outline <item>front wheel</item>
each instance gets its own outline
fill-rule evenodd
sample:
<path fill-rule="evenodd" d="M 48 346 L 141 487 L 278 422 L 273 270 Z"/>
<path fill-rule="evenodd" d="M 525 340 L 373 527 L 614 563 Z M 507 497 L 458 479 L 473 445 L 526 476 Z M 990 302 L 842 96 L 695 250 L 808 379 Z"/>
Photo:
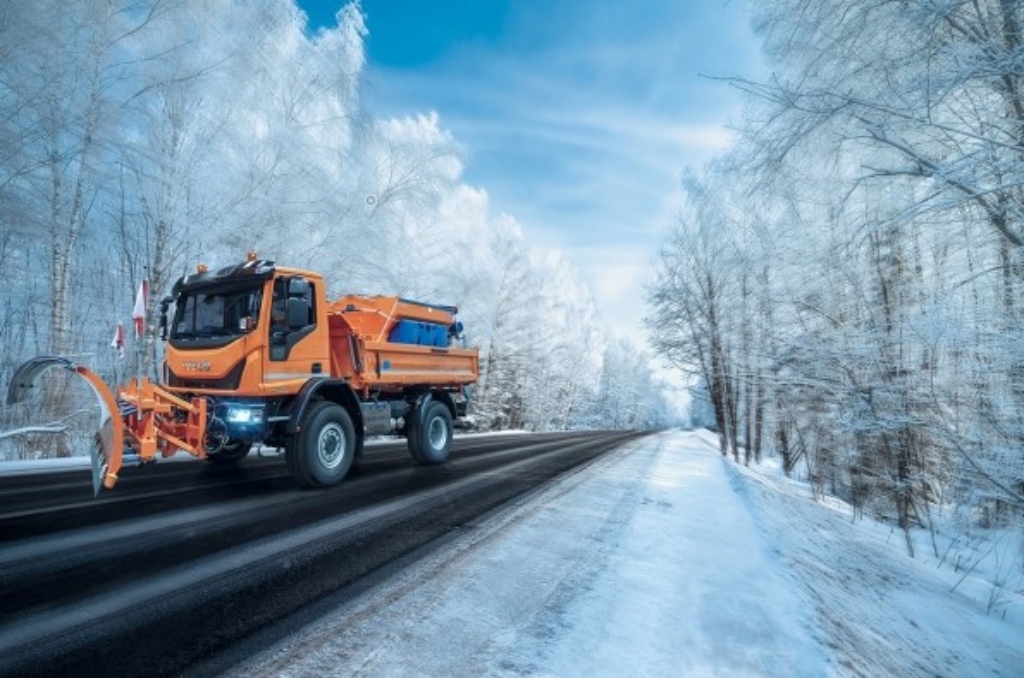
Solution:
<path fill-rule="evenodd" d="M 417 463 L 428 465 L 440 464 L 446 461 L 450 455 L 453 432 L 452 416 L 447 407 L 443 403 L 435 401 L 429 403 L 423 413 L 422 420 L 414 414 L 407 436 L 410 454 Z"/>
<path fill-rule="evenodd" d="M 312 406 L 303 418 L 299 432 L 292 436 L 286 448 L 287 465 L 294 480 L 301 485 L 313 487 L 333 486 L 341 482 L 352 466 L 356 448 L 356 437 L 353 424 L 347 411 L 339 405 L 329 402 L 321 402 Z"/>

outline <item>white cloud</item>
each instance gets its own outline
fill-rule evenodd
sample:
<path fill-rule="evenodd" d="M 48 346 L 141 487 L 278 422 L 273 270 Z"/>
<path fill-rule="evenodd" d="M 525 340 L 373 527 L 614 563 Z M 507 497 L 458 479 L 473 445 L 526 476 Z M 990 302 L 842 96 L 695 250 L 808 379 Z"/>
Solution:
<path fill-rule="evenodd" d="M 514 4 L 508 30 L 498 42 L 462 44 L 428 68 L 405 72 L 370 70 L 369 97 L 387 111 L 438 110 L 441 124 L 467 149 L 465 179 L 486 189 L 492 210 L 513 214 L 533 244 L 561 250 L 594 291 L 606 322 L 634 337 L 645 309 L 643 286 L 662 231 L 672 222 L 682 169 L 701 165 L 727 148 L 733 139 L 727 124 L 739 109 L 739 93 L 700 74 L 725 75 L 750 71 L 756 51 L 741 4 L 680 3 L 675 0 L 640 0 L 629 5 L 610 0 L 561 6 L 528 1 Z"/>

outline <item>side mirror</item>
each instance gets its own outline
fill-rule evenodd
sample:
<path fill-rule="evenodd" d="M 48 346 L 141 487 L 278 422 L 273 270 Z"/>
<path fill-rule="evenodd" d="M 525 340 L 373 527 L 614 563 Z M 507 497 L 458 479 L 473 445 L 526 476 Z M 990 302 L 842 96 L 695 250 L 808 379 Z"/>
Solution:
<path fill-rule="evenodd" d="M 170 305 L 173 301 L 173 297 L 167 296 L 160 301 L 159 320 L 159 336 L 162 341 L 166 341 L 168 337 L 168 310 Z"/>
<path fill-rule="evenodd" d="M 293 298 L 304 297 L 309 297 L 311 290 L 311 284 L 307 281 L 301 278 L 293 278 L 288 280 L 288 296 Z"/>
<path fill-rule="evenodd" d="M 289 330 L 298 330 L 306 327 L 309 323 L 310 304 L 305 298 L 290 298 L 287 300 L 286 313 L 286 319 Z"/>

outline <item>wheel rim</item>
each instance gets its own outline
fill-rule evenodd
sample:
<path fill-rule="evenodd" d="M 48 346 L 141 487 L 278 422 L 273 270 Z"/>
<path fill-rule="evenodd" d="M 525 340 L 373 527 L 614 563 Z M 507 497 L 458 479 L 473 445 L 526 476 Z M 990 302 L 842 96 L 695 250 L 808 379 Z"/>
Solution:
<path fill-rule="evenodd" d="M 333 469 L 340 465 L 344 457 L 346 444 L 344 430 L 338 424 L 329 424 L 322 429 L 318 438 L 317 451 L 319 462 L 324 468 Z"/>
<path fill-rule="evenodd" d="M 446 443 L 448 435 L 445 423 L 442 417 L 436 417 L 429 423 L 428 434 L 428 440 L 432 449 L 437 450 L 442 449 Z"/>

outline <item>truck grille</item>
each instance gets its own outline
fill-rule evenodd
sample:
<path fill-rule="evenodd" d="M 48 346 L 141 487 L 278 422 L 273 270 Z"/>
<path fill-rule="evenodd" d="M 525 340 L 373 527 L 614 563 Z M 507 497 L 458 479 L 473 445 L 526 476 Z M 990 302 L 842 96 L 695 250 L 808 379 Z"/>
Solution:
<path fill-rule="evenodd" d="M 240 384 L 245 364 L 244 360 L 237 363 L 228 374 L 221 378 L 184 378 L 177 376 L 168 366 L 167 371 L 167 386 L 204 390 L 237 390 Z"/>

